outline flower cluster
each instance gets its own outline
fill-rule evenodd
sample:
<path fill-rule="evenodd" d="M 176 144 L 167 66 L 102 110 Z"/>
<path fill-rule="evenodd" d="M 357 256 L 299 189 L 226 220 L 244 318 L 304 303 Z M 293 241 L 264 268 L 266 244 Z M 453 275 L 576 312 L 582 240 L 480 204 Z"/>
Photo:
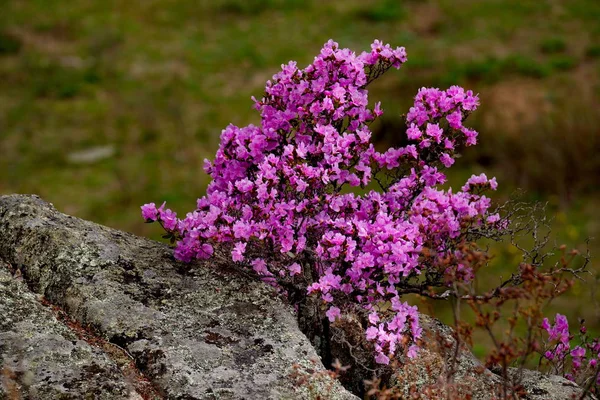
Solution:
<path fill-rule="evenodd" d="M 600 357 L 600 337 L 590 341 L 586 334 L 587 330 L 583 324 L 580 327 L 580 344 L 571 348 L 571 341 L 575 337 L 569 333 L 569 324 L 566 316 L 560 314 L 556 314 L 554 323 L 552 326 L 547 318 L 544 319 L 541 327 L 548 333 L 548 348 L 544 353 L 544 358 L 553 364 L 557 373 L 562 373 L 570 380 L 575 381 L 577 376 L 581 375 L 588 369 L 595 373 L 596 385 L 600 385 L 600 375 L 596 370 Z M 569 357 L 571 361 L 571 369 L 568 373 L 566 367 L 566 362 Z"/>
<path fill-rule="evenodd" d="M 230 125 L 222 132 L 219 148 L 213 161 L 205 161 L 205 169 L 212 179 L 205 196 L 197 200 L 197 208 L 179 220 L 172 211 L 150 204 L 142 206 L 142 215 L 148 221 L 159 221 L 166 230 L 177 238 L 175 257 L 180 260 L 205 259 L 217 254 L 225 254 L 242 267 L 289 295 L 296 291 L 319 296 L 327 307 L 326 316 L 333 322 L 352 307 L 366 309 L 369 314 L 366 338 L 374 343 L 377 362 L 386 364 L 399 348 L 414 358 L 421 336 L 417 308 L 401 301 L 402 294 L 413 292 L 423 274 L 443 285 L 449 284 L 447 274 L 467 280 L 472 279 L 472 271 L 458 248 L 470 229 L 496 225 L 499 215 L 489 215 L 490 200 L 482 194 L 485 189 L 496 189 L 496 181 L 483 175 L 472 177 L 459 192 L 438 188 L 447 180 L 442 170 L 453 165 L 457 149 L 476 144 L 477 132 L 464 125 L 465 118 L 478 107 L 478 96 L 455 85 L 447 90 L 421 88 L 407 116 L 406 146 L 378 153 L 371 142 L 370 124 L 383 113 L 380 103 L 369 106 L 367 85 L 391 68 L 399 68 L 407 59 L 404 48 L 393 48 L 376 40 L 369 51 L 358 55 L 330 40 L 310 65 L 303 69 L 290 62 L 266 84 L 264 97 L 253 100 L 261 118 L 261 125 L 241 127 Z M 349 187 L 360 187 L 367 192 L 361 195 L 352 192 Z M 381 190 L 368 190 L 376 181 Z"/>

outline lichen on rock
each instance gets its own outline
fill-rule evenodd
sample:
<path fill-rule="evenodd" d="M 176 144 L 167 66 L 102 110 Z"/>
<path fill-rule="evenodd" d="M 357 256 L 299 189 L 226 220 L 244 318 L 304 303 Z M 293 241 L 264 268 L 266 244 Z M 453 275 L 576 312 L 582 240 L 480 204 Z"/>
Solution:
<path fill-rule="evenodd" d="M 7 399 L 29 398 L 34 399 L 81 399 L 85 398 L 104 399 L 143 399 L 135 390 L 132 383 L 127 381 L 116 364 L 102 351 L 80 339 L 70 330 L 53 316 L 52 312 L 42 305 L 36 295 L 32 294 L 23 281 L 15 278 L 9 271 L 8 266 L 0 261 L 0 342 L 0 378 L 1 386 Z M 0 398 L 4 398 L 1 390 Z"/>
<path fill-rule="evenodd" d="M 325 371 L 315 351 L 299 329 L 290 309 L 263 283 L 251 281 L 234 270 L 207 263 L 194 265 L 190 271 L 173 259 L 171 250 L 165 245 L 59 213 L 54 207 L 35 196 L 15 196 L 0 196 L 0 256 L 17 268 L 33 291 L 60 307 L 80 324 L 91 327 L 98 335 L 128 351 L 140 369 L 160 391 L 165 398 L 208 399 L 218 398 L 247 399 L 311 398 L 305 387 L 297 387 L 292 366 L 311 364 L 314 372 Z M 356 398 L 335 381 L 330 379 L 330 385 L 322 385 L 330 392 L 319 395 L 342 399 Z M 315 378 L 319 383 L 324 379 L 315 374 Z"/>

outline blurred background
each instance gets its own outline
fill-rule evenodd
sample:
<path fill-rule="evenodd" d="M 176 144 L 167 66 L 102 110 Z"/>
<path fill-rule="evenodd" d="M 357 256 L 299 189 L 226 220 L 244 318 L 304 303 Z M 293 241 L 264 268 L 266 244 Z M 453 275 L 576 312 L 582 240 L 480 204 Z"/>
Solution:
<path fill-rule="evenodd" d="M 287 60 L 297 60 L 300 66 L 308 65 L 329 37 L 360 53 L 376 38 L 407 49 L 409 62 L 399 71 L 391 71 L 372 86 L 370 101 L 382 101 L 386 113 L 374 129 L 378 146 L 397 144 L 402 134 L 401 114 L 406 112 L 418 87 L 427 86 L 445 87 L 459 83 L 480 94 L 482 106 L 468 122 L 480 132 L 480 146 L 468 149 L 449 175 L 455 188 L 474 172 L 496 175 L 501 186 L 496 199 L 502 201 L 518 188 L 526 189 L 526 200 L 547 202 L 556 242 L 581 248 L 587 237 L 598 238 L 590 243 L 594 256 L 600 254 L 600 0 L 350 0 L 336 1 L 298 0 L 117 0 L 101 1 L 0 0 L 0 193 L 36 193 L 66 213 L 159 240 L 160 227 L 142 223 L 139 205 L 166 200 L 180 216 L 191 210 L 209 182 L 202 169 L 203 159 L 214 156 L 221 130 L 229 123 L 240 125 L 260 122 L 249 96 L 262 96 L 264 84 Z M 596 288 L 600 262 L 594 258 L 589 283 L 575 285 L 568 298 L 555 303 L 556 308 L 571 317 L 584 316 L 594 332 L 600 333 L 599 292 Z M 519 253 L 500 247 L 489 280 L 495 279 L 519 263 Z"/>

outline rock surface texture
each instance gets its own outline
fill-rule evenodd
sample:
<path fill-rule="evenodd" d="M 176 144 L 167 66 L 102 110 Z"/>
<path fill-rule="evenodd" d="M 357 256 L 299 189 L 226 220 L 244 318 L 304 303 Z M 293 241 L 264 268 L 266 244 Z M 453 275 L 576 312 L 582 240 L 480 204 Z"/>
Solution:
<path fill-rule="evenodd" d="M 87 395 L 97 399 L 142 399 L 133 384 L 121 371 L 118 365 L 101 350 L 80 339 L 74 332 L 56 318 L 51 311 L 40 303 L 38 298 L 28 290 L 25 284 L 11 275 L 6 265 L 0 265 L 0 358 L 4 396 L 15 398 L 25 397 L 35 399 L 51 399 L 69 393 L 71 398 L 83 398 Z"/>
<path fill-rule="evenodd" d="M 407 398 L 416 393 L 428 399 L 446 398 L 446 393 L 451 393 L 453 398 L 459 399 L 488 400 L 504 398 L 502 372 L 492 373 L 475 357 L 464 343 L 457 345 L 453 329 L 426 315 L 421 315 L 420 321 L 424 331 L 423 346 L 416 359 L 410 362 L 406 362 L 394 371 L 390 380 L 390 386 L 394 387 Z M 543 374 L 539 372 L 523 369 L 509 368 L 507 375 L 512 385 L 524 388 L 524 399 L 537 400 L 580 399 L 582 394 L 582 388 L 563 377 Z M 595 398 L 588 395 L 587 399 Z"/>
<path fill-rule="evenodd" d="M 165 245 L 62 214 L 36 196 L 0 196 L 0 400 L 37 399 L 358 399 L 328 375 L 311 344 L 301 331 L 291 310 L 264 284 L 252 281 L 233 269 L 208 263 L 182 264 L 173 259 L 171 250 Z M 375 371 L 404 398 L 444 399 L 449 391 L 459 398 L 496 399 L 502 382 L 500 377 L 485 369 L 465 346 L 457 348 L 452 329 L 424 315 L 422 322 L 427 332 L 425 345 L 417 358 L 393 370 L 375 367 L 358 318 L 346 318 L 333 325 L 329 358 L 333 357 L 353 366 L 346 377 L 346 386 L 359 393 L 362 379 L 370 379 Z M 530 400 L 580 398 L 581 388 L 562 378 L 524 370 L 522 383 Z M 450 369 L 455 372 L 451 381 L 446 378 Z"/>
<path fill-rule="evenodd" d="M 63 399 L 111 399 L 132 398 L 201 399 L 272 399 L 323 398 L 350 399 L 356 398 L 328 376 L 312 346 L 298 328 L 292 312 L 263 284 L 251 281 L 232 271 L 215 269 L 209 264 L 197 264 L 190 269 L 174 260 L 168 246 L 59 213 L 49 204 L 35 196 L 0 196 L 0 257 L 25 283 L 19 282 L 2 266 L 0 300 L 0 364 L 4 370 L 0 398 Z M 134 359 L 135 365 L 156 390 L 140 394 L 106 351 L 80 340 L 54 317 L 39 301 L 39 297 L 62 310 L 76 323 L 98 336 L 97 341 L 123 349 Z"/>
<path fill-rule="evenodd" d="M 341 360 L 342 365 L 352 365 L 351 369 L 341 377 L 344 386 L 356 393 L 363 393 L 366 389 L 359 383 L 370 378 L 375 373 L 388 389 L 402 399 L 452 399 L 493 400 L 506 398 L 502 387 L 522 386 L 525 392 L 525 400 L 552 400 L 581 399 L 582 388 L 564 378 L 524 369 L 509 368 L 508 375 L 510 385 L 504 385 L 501 371 L 494 373 L 485 367 L 472 353 L 464 343 L 457 344 L 454 329 L 431 317 L 421 313 L 420 323 L 424 333 L 420 351 L 415 359 L 400 359 L 398 364 L 392 367 L 378 365 L 374 363 L 370 346 L 364 338 L 363 328 L 355 316 L 343 315 L 341 320 L 332 327 L 332 357 Z M 595 399 L 590 394 L 585 399 Z"/>

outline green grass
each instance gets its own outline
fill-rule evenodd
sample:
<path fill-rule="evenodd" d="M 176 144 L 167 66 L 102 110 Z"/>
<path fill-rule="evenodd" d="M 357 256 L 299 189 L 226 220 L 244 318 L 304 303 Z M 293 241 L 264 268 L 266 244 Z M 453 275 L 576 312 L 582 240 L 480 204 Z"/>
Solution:
<path fill-rule="evenodd" d="M 402 19 L 406 16 L 406 10 L 401 2 L 393 0 L 380 0 L 370 4 L 365 4 L 361 9 L 357 10 L 356 16 L 376 23 L 378 22 L 393 21 L 398 21 Z"/>
<path fill-rule="evenodd" d="M 157 239 L 162 235 L 157 226 L 144 224 L 138 212 L 141 203 L 166 201 L 181 215 L 193 208 L 196 198 L 204 193 L 208 180 L 202 169 L 203 159 L 214 155 L 221 131 L 229 122 L 241 125 L 260 122 L 249 96 L 260 96 L 265 83 L 287 60 L 297 60 L 300 66 L 308 64 L 329 37 L 360 52 L 376 38 L 407 48 L 409 61 L 399 72 L 394 71 L 372 86 L 372 100 L 382 100 L 385 110 L 382 140 L 391 143 L 398 134 L 400 114 L 406 112 L 418 87 L 461 83 L 481 94 L 482 108 L 469 119 L 481 132 L 482 147 L 466 152 L 454 177 L 459 180 L 485 166 L 500 177 L 504 196 L 518 186 L 529 188 L 533 199 L 551 200 L 564 218 L 554 229 L 574 246 L 589 236 L 599 237 L 598 180 L 594 139 L 598 137 L 599 69 L 600 2 L 593 0 L 571 0 L 555 10 L 542 1 L 500 0 L 365 1 L 221 0 L 198 2 L 133 2 L 118 0 L 108 2 L 35 0 L 24 2 L 5 2 L 0 18 L 0 193 L 37 193 L 67 213 Z M 101 146 L 112 146 L 115 150 L 112 156 L 85 164 L 71 163 L 69 154 Z M 594 319 L 583 301 L 572 303 L 572 315 L 581 312 Z M 592 266 L 597 275 L 600 265 L 596 260 Z M 577 176 L 567 174 L 576 165 Z M 591 243 L 597 255 L 600 245 Z"/>
<path fill-rule="evenodd" d="M 590 45 L 586 50 L 586 56 L 591 59 L 599 58 L 600 56 L 600 44 L 595 44 L 597 45 Z"/>
<path fill-rule="evenodd" d="M 7 55 L 14 54 L 18 53 L 21 48 L 22 44 L 20 40 L 15 36 L 5 32 L 0 32 L 0 55 Z"/>
<path fill-rule="evenodd" d="M 502 58 L 498 58 L 494 56 L 489 56 L 484 58 L 471 60 L 466 62 L 459 60 L 449 60 L 445 63 L 447 67 L 445 74 L 440 79 L 439 84 L 443 87 L 458 83 L 479 82 L 490 84 L 504 80 L 512 76 L 518 76 L 537 79 L 541 79 L 550 76 L 554 69 L 566 69 L 559 67 L 563 65 L 561 63 L 556 66 L 552 63 L 546 64 L 531 57 L 520 54 L 512 54 Z M 572 60 L 565 57 L 564 60 Z"/>
<path fill-rule="evenodd" d="M 543 40 L 540 44 L 540 50 L 544 53 L 548 54 L 563 53 L 567 48 L 567 43 L 563 38 L 559 37 L 552 37 Z"/>

